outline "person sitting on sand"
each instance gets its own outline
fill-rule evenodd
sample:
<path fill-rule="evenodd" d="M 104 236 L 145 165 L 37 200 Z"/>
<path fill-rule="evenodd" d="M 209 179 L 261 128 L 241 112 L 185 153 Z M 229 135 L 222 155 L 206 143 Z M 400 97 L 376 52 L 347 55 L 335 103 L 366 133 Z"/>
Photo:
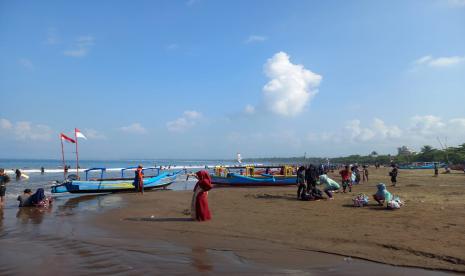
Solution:
<path fill-rule="evenodd" d="M 305 167 L 301 165 L 297 171 L 297 179 L 296 179 L 298 187 L 297 195 L 297 199 L 301 199 L 305 194 L 307 189 L 305 182 Z"/>
<path fill-rule="evenodd" d="M 329 198 L 329 199 L 333 199 L 333 195 L 332 192 L 340 189 L 340 185 L 335 181 L 330 178 L 325 174 L 321 175 L 320 175 L 319 179 L 320 181 L 320 185 L 324 184 L 324 190 L 323 190 Z"/>
<path fill-rule="evenodd" d="M 46 197 L 43 188 L 38 188 L 36 192 L 32 195 L 31 194 L 30 199 L 32 206 L 36 207 L 47 208 L 52 205 L 52 200 L 50 197 Z"/>
<path fill-rule="evenodd" d="M 23 194 L 18 196 L 17 199 L 19 202 L 19 206 L 17 207 L 28 207 L 32 206 L 32 203 L 30 198 L 32 194 L 32 193 L 31 189 L 25 189 L 23 192 Z"/>
<path fill-rule="evenodd" d="M 191 216 L 193 220 L 202 221 L 206 221 L 211 219 L 211 214 L 209 209 L 208 200 L 208 191 L 213 187 L 211 183 L 211 178 L 209 174 L 206 170 L 201 170 L 194 175 L 198 180 L 194 188 L 194 192 L 191 203 Z"/>
<path fill-rule="evenodd" d="M 376 185 L 378 190 L 377 190 L 376 194 L 372 195 L 376 202 L 377 201 L 379 205 L 382 205 L 390 201 L 392 197 L 391 193 L 389 191 L 388 192 L 384 183 L 380 183 Z"/>

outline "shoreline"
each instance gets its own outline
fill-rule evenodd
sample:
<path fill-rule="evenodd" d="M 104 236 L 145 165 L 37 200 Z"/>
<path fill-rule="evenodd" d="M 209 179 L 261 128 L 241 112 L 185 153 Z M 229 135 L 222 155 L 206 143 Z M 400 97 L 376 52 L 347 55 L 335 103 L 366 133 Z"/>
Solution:
<path fill-rule="evenodd" d="M 105 218 L 100 218 L 93 222 L 99 227 L 128 237 L 136 232 L 156 234 L 174 243 L 199 245 L 189 240 L 196 239 L 206 244 L 233 246 L 226 240 L 239 239 L 238 243 L 254 240 L 282 246 L 290 250 L 297 250 L 335 254 L 339 256 L 349 256 L 363 260 L 403 267 L 433 269 L 433 271 L 465 272 L 465 242 L 462 238 L 465 234 L 465 215 L 463 197 L 464 191 L 462 175 L 454 174 L 435 179 L 423 172 L 409 172 L 405 174 L 404 184 L 390 190 L 406 201 L 406 206 L 399 210 L 389 211 L 372 205 L 362 208 L 352 208 L 350 199 L 360 191 L 370 195 L 374 192 L 376 180 L 384 177 L 386 172 L 381 168 L 378 175 L 372 175 L 373 181 L 354 187 L 354 193 L 335 195 L 335 200 L 329 201 L 305 202 L 294 200 L 296 187 L 279 188 L 275 187 L 259 188 L 232 188 L 228 189 L 214 188 L 208 196 L 213 216 L 213 221 L 203 223 L 191 222 L 186 213 L 192 194 L 188 191 L 146 193 L 142 198 L 137 195 L 123 195 L 127 209 L 120 208 L 107 211 Z M 441 186 L 442 192 L 450 197 L 441 205 L 439 201 L 442 194 L 437 197 L 432 193 L 437 185 Z M 247 251 L 247 246 L 236 248 L 240 252 Z M 418 184 L 432 179 L 436 183 Z M 456 198 L 449 193 L 459 193 Z M 433 195 L 428 198 L 424 193 Z M 441 183 L 446 180 L 449 184 Z"/>

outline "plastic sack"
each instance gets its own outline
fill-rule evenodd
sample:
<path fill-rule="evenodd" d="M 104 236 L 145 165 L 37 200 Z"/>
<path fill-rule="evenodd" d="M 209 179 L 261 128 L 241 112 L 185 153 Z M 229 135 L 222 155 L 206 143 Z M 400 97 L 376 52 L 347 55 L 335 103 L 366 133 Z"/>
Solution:
<path fill-rule="evenodd" d="M 400 198 L 399 196 L 394 196 L 392 200 L 388 201 L 387 206 L 388 209 L 400 209 L 404 204 L 404 203 Z"/>
<path fill-rule="evenodd" d="M 359 194 L 354 198 L 353 199 L 352 198 L 354 207 L 362 207 L 368 205 L 369 199 L 367 195 L 363 194 Z"/>

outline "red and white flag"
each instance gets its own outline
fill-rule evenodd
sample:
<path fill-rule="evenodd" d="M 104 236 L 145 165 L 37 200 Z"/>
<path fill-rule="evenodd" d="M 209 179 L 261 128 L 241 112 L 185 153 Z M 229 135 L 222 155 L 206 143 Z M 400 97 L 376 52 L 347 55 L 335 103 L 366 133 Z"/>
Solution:
<path fill-rule="evenodd" d="M 75 140 L 67 136 L 62 133 L 60 135 L 61 140 L 62 140 L 69 143 L 75 143 Z"/>
<path fill-rule="evenodd" d="M 79 129 L 75 128 L 75 134 L 76 138 L 82 138 L 87 140 L 87 138 L 82 132 L 81 133 Z"/>

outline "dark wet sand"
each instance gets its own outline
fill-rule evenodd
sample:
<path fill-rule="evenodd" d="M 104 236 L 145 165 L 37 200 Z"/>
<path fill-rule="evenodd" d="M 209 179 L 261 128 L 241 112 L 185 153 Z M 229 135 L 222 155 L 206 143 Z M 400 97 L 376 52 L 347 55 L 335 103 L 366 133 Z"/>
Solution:
<path fill-rule="evenodd" d="M 186 212 L 190 205 L 191 192 L 159 191 L 140 194 L 125 194 L 57 200 L 52 210 L 44 212 L 26 208 L 18 212 L 17 207 L 3 210 L 0 222 L 0 275 L 48 275 L 53 274 L 86 275 L 195 274 L 219 274 L 364 275 L 442 275 L 444 271 L 394 266 L 381 263 L 464 272 L 465 246 L 465 174 L 442 175 L 438 178 L 431 177 L 431 172 L 401 172 L 399 180 L 400 188 L 390 189 L 408 202 L 402 210 L 387 211 L 375 206 L 355 208 L 349 206 L 351 197 L 361 191 L 371 195 L 377 179 L 387 179 L 385 169 L 376 172 L 372 168 L 373 181 L 356 187 L 354 194 L 336 194 L 333 201 L 303 202 L 294 199 L 295 188 L 214 189 L 208 194 L 214 220 L 204 223 L 192 222 Z M 336 253 L 340 255 L 321 253 L 316 251 Z M 354 257 L 376 261 L 365 261 Z"/>

